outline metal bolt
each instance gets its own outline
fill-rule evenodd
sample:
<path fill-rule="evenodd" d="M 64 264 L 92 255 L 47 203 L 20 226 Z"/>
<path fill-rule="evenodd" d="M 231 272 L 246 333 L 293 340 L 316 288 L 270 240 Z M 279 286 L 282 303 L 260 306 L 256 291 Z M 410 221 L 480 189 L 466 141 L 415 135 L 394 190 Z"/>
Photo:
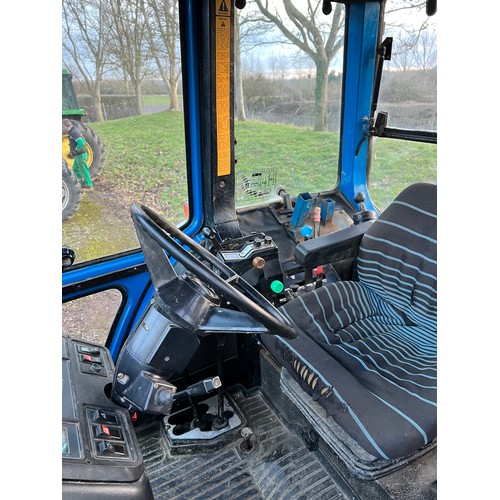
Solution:
<path fill-rule="evenodd" d="M 251 438 L 253 434 L 253 430 L 252 429 L 248 427 L 244 427 L 240 432 L 240 434 L 243 438 L 240 444 L 240 449 L 247 452 L 252 450 L 253 448 L 253 443 L 251 442 Z"/>

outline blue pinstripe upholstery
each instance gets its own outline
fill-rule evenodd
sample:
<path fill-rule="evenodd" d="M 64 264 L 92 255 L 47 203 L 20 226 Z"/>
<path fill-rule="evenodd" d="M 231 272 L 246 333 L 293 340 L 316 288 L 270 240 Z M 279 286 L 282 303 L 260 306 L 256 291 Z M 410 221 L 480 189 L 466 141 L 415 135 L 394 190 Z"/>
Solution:
<path fill-rule="evenodd" d="M 437 283 L 436 270 L 437 190 L 435 185 L 420 183 L 406 188 L 363 236 L 357 260 L 358 281 L 339 282 L 320 288 L 286 304 L 281 309 L 301 330 L 298 340 L 262 339 L 265 345 L 311 396 L 318 401 L 346 432 L 371 454 L 382 459 L 406 457 L 436 439 L 436 417 Z"/>

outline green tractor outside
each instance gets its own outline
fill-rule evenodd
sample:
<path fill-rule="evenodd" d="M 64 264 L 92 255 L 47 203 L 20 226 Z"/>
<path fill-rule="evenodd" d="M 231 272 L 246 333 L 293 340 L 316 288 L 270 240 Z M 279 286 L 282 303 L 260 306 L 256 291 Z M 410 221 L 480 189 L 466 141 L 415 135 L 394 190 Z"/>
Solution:
<path fill-rule="evenodd" d="M 88 156 L 88 164 L 92 180 L 95 180 L 101 173 L 105 164 L 105 146 L 97 134 L 81 120 L 86 114 L 85 110 L 80 108 L 72 82 L 73 75 L 67 69 L 62 68 L 62 118 L 70 119 L 74 125 L 80 129 L 85 140 Z M 71 218 L 75 214 L 79 207 L 82 195 L 82 191 L 79 183 L 72 170 L 74 160 L 69 157 L 70 148 L 68 135 L 62 135 L 62 220 L 65 221 Z"/>

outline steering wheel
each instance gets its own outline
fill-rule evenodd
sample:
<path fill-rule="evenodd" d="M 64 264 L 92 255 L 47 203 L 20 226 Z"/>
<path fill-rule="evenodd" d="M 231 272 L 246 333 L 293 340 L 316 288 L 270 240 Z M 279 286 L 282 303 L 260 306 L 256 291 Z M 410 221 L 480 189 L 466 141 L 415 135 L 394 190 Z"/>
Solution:
<path fill-rule="evenodd" d="M 244 279 L 206 249 L 198 243 L 146 206 L 134 203 L 131 207 L 132 217 L 152 280 L 156 290 L 160 289 L 161 281 L 168 281 L 178 277 L 169 259 L 165 256 L 165 252 L 181 264 L 200 281 L 205 284 L 219 296 L 239 309 L 267 328 L 264 333 L 276 335 L 288 339 L 295 339 L 298 335 L 290 321 L 261 294 Z M 202 261 L 206 262 L 219 272 L 217 273 Z M 185 250 L 184 245 L 192 251 Z"/>

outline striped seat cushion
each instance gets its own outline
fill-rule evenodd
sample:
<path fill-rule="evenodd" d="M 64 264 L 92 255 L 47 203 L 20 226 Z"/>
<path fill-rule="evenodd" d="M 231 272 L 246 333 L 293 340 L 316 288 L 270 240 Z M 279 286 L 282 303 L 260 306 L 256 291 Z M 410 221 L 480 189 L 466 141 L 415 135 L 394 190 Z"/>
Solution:
<path fill-rule="evenodd" d="M 405 189 L 372 226 L 363 238 L 357 260 L 359 281 L 337 282 L 308 293 L 280 308 L 300 329 L 299 339 L 286 341 L 277 337 L 262 339 L 265 345 L 311 396 L 318 401 L 346 432 L 371 454 L 382 459 L 394 459 L 410 455 L 436 438 L 436 284 L 436 185 L 419 183 Z"/>

